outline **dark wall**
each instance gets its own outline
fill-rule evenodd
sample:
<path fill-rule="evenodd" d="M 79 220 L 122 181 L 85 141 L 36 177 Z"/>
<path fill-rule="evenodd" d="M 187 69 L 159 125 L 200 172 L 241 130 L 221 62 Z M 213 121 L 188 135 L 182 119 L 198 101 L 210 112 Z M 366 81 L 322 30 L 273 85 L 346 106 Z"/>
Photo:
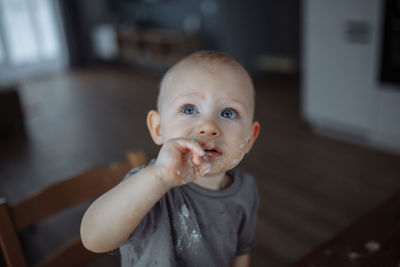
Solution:
<path fill-rule="evenodd" d="M 299 51 L 299 6 L 298 1 L 288 0 L 277 1 L 265 0 L 255 0 L 246 2 L 242 1 L 237 1 L 221 0 L 220 18 L 218 18 L 215 36 L 219 36 L 219 49 L 226 50 L 238 58 L 250 70 L 255 71 L 255 61 L 258 54 L 288 57 L 297 60 Z M 214 27 L 210 24 L 210 28 Z"/>
<path fill-rule="evenodd" d="M 87 11 L 80 6 L 79 0 L 60 0 L 60 6 L 63 23 L 66 36 L 67 46 L 68 46 L 69 60 L 71 66 L 80 66 L 89 64 L 92 60 L 91 46 L 90 37 L 90 32 L 89 28 L 91 23 L 84 19 Z"/>
<path fill-rule="evenodd" d="M 206 15 L 201 12 L 201 0 L 162 0 L 156 3 L 147 3 L 136 0 L 111 0 L 93 1 L 79 1 L 81 21 L 84 25 L 79 30 L 92 28 L 94 24 L 101 22 L 123 22 L 129 24 L 138 24 L 144 26 L 150 26 L 182 30 L 185 17 L 196 14 L 202 18 L 202 32 L 205 38 L 205 48 L 224 51 L 230 53 L 241 62 L 252 72 L 257 71 L 255 63 L 257 54 L 288 57 L 297 61 L 299 57 L 299 36 L 300 26 L 299 21 L 300 5 L 298 0 L 283 0 L 279 1 L 267 0 L 252 0 L 248 1 L 236 0 L 215 0 L 218 6 L 217 14 L 211 15 Z"/>

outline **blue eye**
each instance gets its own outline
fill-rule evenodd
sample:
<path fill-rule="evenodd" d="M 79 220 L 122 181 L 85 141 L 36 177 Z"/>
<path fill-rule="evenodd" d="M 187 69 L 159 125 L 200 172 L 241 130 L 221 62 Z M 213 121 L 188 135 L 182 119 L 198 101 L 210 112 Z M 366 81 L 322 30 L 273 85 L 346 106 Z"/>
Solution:
<path fill-rule="evenodd" d="M 221 113 L 221 116 L 225 118 L 234 119 L 238 117 L 238 113 L 234 110 L 230 108 L 226 108 L 228 109 L 224 109 Z"/>
<path fill-rule="evenodd" d="M 197 114 L 199 113 L 193 105 L 185 105 L 181 108 L 181 112 L 185 113 L 186 114 Z"/>

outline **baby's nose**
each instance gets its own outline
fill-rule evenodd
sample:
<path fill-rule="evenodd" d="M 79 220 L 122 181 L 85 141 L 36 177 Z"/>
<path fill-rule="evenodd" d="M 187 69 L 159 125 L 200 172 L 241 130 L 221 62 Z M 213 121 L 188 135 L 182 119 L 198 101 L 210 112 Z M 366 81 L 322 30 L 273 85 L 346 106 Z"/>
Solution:
<path fill-rule="evenodd" d="M 220 130 L 218 126 L 215 122 L 211 121 L 205 121 L 198 126 L 197 133 L 199 135 L 208 136 L 212 136 L 216 137 L 220 136 Z"/>

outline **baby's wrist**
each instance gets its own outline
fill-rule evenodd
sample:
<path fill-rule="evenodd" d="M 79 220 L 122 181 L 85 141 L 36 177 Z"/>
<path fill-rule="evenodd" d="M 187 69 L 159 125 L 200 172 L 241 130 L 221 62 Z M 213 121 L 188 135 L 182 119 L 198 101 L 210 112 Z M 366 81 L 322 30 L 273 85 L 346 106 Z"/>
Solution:
<path fill-rule="evenodd" d="M 160 185 L 165 192 L 166 192 L 173 188 L 174 187 L 173 184 L 166 180 L 161 169 L 155 164 L 153 165 L 147 167 L 147 168 L 151 173 L 152 176 L 156 183 Z"/>

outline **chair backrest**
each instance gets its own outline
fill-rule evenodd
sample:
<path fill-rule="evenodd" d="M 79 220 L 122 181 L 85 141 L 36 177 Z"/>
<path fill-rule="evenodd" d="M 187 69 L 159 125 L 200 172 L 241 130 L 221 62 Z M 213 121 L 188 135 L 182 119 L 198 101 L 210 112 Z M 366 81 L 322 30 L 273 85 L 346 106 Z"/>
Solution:
<path fill-rule="evenodd" d="M 0 244 L 6 262 L 9 267 L 14 267 L 27 266 L 27 262 L 18 236 L 18 232 L 40 221 L 57 213 L 87 201 L 92 200 L 99 196 L 119 183 L 127 172 L 134 167 L 140 166 L 146 164 L 146 155 L 142 152 L 129 152 L 126 157 L 126 161 L 119 163 L 114 163 L 107 166 L 103 166 L 92 169 L 65 180 L 59 181 L 51 184 L 14 206 L 8 206 L 5 199 L 0 199 Z M 79 235 L 73 239 L 40 262 L 37 266 L 82 266 L 89 263 L 103 255 L 90 252 L 84 248 Z"/>

